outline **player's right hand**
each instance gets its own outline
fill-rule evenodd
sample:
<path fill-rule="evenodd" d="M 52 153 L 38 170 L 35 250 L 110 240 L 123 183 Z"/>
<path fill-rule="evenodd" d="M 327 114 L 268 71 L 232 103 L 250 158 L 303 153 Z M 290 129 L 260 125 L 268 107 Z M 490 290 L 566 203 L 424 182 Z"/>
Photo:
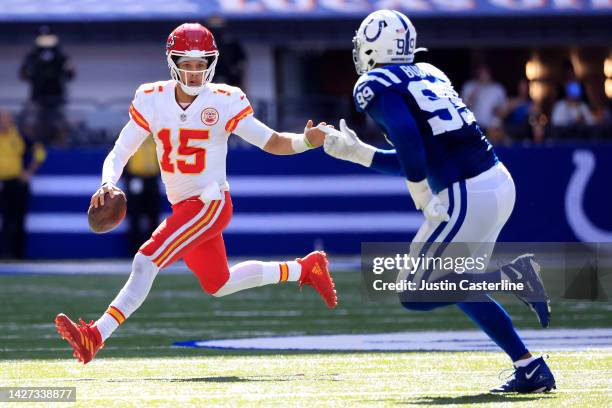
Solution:
<path fill-rule="evenodd" d="M 349 161 L 360 164 L 366 167 L 370 167 L 372 162 L 373 157 L 376 150 L 374 147 L 362 142 L 354 131 L 347 126 L 345 119 L 340 119 L 340 130 L 325 127 L 324 131 L 326 134 L 324 144 L 324 149 L 327 154 L 338 159 Z"/>
<path fill-rule="evenodd" d="M 328 125 L 324 122 L 320 122 L 315 128 L 312 120 L 308 120 L 306 125 L 304 129 L 304 134 L 305 140 L 309 148 L 317 148 L 323 145 L 326 134 L 324 128 L 334 126 Z"/>
<path fill-rule="evenodd" d="M 126 195 L 123 191 L 115 185 L 111 183 L 104 183 L 92 196 L 90 201 L 90 205 L 97 209 L 98 205 L 103 206 L 104 204 L 104 199 L 105 193 L 109 193 L 111 198 L 117 195 Z"/>

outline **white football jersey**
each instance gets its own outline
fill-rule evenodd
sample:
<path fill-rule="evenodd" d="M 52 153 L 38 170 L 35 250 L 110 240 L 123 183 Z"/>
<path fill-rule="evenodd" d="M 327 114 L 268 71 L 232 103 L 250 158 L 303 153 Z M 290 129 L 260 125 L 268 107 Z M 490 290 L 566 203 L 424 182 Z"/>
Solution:
<path fill-rule="evenodd" d="M 226 177 L 226 161 L 228 137 L 236 128 L 241 120 L 254 112 L 246 96 L 239 88 L 221 84 L 208 83 L 205 88 L 187 108 L 183 109 L 176 100 L 175 93 L 176 81 L 170 80 L 141 85 L 136 92 L 135 97 L 129 110 L 131 121 L 150 133 L 155 141 L 162 179 L 166 189 L 168 200 L 173 204 L 193 196 L 199 196 L 208 191 L 213 199 L 221 191 L 230 190 Z"/>

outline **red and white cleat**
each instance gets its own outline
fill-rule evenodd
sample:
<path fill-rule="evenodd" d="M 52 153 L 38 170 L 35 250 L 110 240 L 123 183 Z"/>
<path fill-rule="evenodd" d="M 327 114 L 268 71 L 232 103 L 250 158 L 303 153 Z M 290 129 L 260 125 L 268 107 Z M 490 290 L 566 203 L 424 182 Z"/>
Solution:
<path fill-rule="evenodd" d="M 321 296 L 329 308 L 333 308 L 337 306 L 338 300 L 333 280 L 328 269 L 328 261 L 325 252 L 321 251 L 315 251 L 302 258 L 295 259 L 303 267 L 299 281 L 300 288 L 304 285 L 311 285 Z"/>
<path fill-rule="evenodd" d="M 73 356 L 77 358 L 81 363 L 86 364 L 92 360 L 96 354 L 104 345 L 97 327 L 92 327 L 93 321 L 87 324 L 81 318 L 79 324 L 72 321 L 69 317 L 62 313 L 55 317 L 55 322 L 58 332 L 63 339 L 67 341 L 74 350 Z"/>

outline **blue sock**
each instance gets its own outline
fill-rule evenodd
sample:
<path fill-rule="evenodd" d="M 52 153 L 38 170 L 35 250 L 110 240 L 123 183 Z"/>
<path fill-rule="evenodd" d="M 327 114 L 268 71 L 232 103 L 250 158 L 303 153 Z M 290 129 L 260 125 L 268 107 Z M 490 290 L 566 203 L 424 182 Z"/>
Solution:
<path fill-rule="evenodd" d="M 515 361 L 528 352 L 523 342 L 514 328 L 510 317 L 507 313 L 501 306 L 487 295 L 483 302 L 465 302 L 457 303 L 458 307 L 474 321 L 496 344 L 506 352 L 513 361 Z"/>

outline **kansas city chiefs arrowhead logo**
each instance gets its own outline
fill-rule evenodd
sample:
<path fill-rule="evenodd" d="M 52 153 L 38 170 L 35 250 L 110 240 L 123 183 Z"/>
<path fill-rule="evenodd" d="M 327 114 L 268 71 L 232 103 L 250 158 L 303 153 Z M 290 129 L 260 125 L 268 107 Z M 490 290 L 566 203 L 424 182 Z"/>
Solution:
<path fill-rule="evenodd" d="M 201 122 L 208 126 L 212 126 L 216 124 L 219 120 L 219 116 L 218 112 L 215 108 L 209 107 L 205 109 L 204 109 L 201 114 Z"/>
<path fill-rule="evenodd" d="M 168 49 L 172 47 L 175 43 L 175 37 L 173 33 L 168 39 L 167 41 L 166 48 Z"/>

